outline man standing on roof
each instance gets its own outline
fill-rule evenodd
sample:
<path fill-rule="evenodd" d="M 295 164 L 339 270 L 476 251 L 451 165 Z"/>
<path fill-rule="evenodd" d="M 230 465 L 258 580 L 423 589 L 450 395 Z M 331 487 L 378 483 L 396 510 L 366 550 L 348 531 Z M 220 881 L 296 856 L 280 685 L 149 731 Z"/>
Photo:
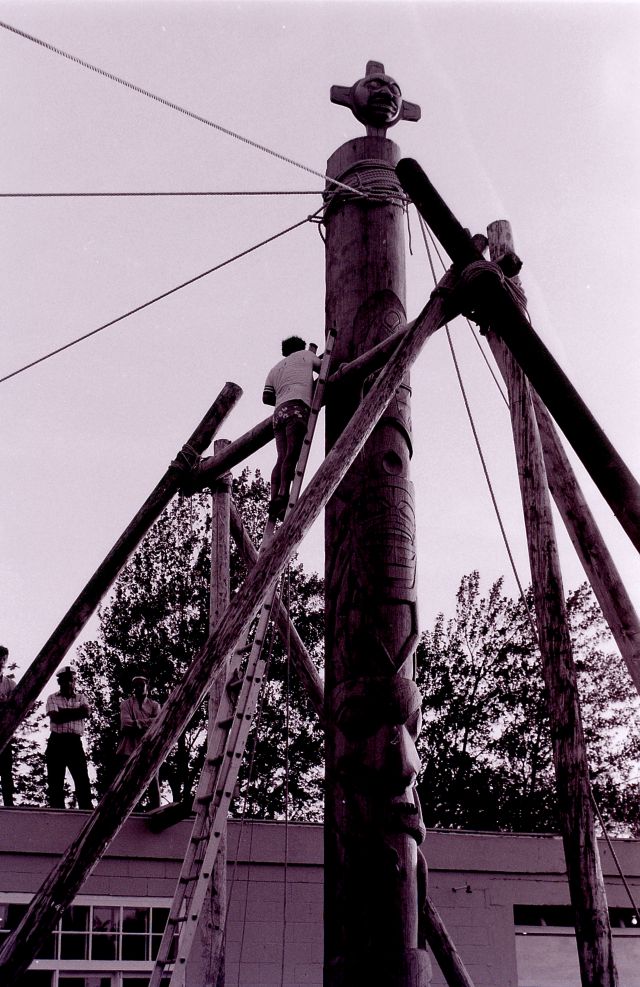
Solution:
<path fill-rule="evenodd" d="M 0 754 L 0 776 L 3 800 L 4 806 L 9 807 L 14 805 L 13 766 L 13 748 L 10 740 Z M 0 719 L 10 700 L 11 693 L 15 687 L 13 676 L 3 674 L 8 661 L 9 653 L 7 646 L 0 645 Z"/>
<path fill-rule="evenodd" d="M 159 703 L 148 696 L 148 679 L 142 675 L 136 675 L 132 677 L 133 695 L 120 703 L 121 733 L 121 739 L 116 752 L 117 770 L 121 770 L 135 750 L 147 729 L 160 713 L 161 707 Z M 151 809 L 160 808 L 160 789 L 157 773 L 152 779 L 147 790 Z"/>
<path fill-rule="evenodd" d="M 64 808 L 64 782 L 65 772 L 68 767 L 74 782 L 77 805 L 81 809 L 92 809 L 91 792 L 86 757 L 82 742 L 84 723 L 90 712 L 87 697 L 76 691 L 76 671 L 69 666 L 65 666 L 56 673 L 60 689 L 48 697 L 45 710 L 50 719 L 51 731 L 47 745 L 46 754 L 49 805 L 54 808 Z"/>
<path fill-rule="evenodd" d="M 275 406 L 273 424 L 277 455 L 277 460 L 271 476 L 271 492 L 269 508 L 269 520 L 282 519 L 286 508 L 290 489 L 306 432 L 313 392 L 313 373 L 320 370 L 321 362 L 312 349 L 307 350 L 305 341 L 296 335 L 282 341 L 283 358 L 270 371 L 264 384 L 263 399 L 264 404 Z"/>

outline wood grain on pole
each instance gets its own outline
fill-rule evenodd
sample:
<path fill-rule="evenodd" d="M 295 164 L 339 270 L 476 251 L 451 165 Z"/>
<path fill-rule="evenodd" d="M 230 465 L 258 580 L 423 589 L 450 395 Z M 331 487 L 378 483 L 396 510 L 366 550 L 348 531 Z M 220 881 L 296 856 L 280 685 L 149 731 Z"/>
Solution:
<path fill-rule="evenodd" d="M 321 678 L 280 597 L 276 596 L 274 603 L 273 617 L 282 641 L 290 644 L 292 663 L 306 690 L 307 696 L 321 723 L 324 717 L 324 692 Z M 256 563 L 258 558 L 258 552 L 245 527 L 235 504 L 232 499 L 230 516 L 231 534 L 243 560 L 250 570 Z"/>
<path fill-rule="evenodd" d="M 209 892 L 206 897 L 200 919 L 201 953 L 201 968 L 206 971 L 206 978 L 202 987 L 224 987 L 225 977 L 225 928 L 227 917 L 227 835 L 225 825 L 212 871 Z M 209 610 L 209 634 L 213 630 L 229 604 L 230 594 L 230 529 L 231 473 L 224 473 L 212 488 L 211 551 Z M 208 739 L 211 738 L 221 699 L 225 690 L 229 672 L 229 656 L 227 654 L 211 686 L 208 702 Z M 214 456 L 220 456 L 230 444 L 229 440 L 217 439 L 214 444 Z"/>
<path fill-rule="evenodd" d="M 514 357 L 498 339 L 492 345 L 507 385 L 527 538 L 543 675 L 547 694 L 547 705 L 553 749 L 559 817 L 564 848 L 570 894 L 575 919 L 576 939 L 583 987 L 615 987 L 617 980 L 613 956 L 608 909 L 595 832 L 588 765 L 563 587 L 541 445 L 536 425 L 528 382 Z"/>
<path fill-rule="evenodd" d="M 548 412 L 536 392 L 532 392 L 533 403 L 544 455 L 545 464 L 551 493 L 607 623 L 636 688 L 640 693 L 640 620 L 598 526 L 588 505 Z"/>
<path fill-rule="evenodd" d="M 562 369 L 535 332 L 524 314 L 504 286 L 493 277 L 486 276 L 476 282 L 474 301 L 475 307 L 509 348 L 569 441 L 636 548 L 640 551 L 640 486 Z M 463 266 L 482 259 L 467 233 L 449 209 L 418 164 L 411 159 L 402 159 L 396 169 L 402 185 L 455 264 Z"/>
<path fill-rule="evenodd" d="M 46 936 L 79 891 L 83 883 L 125 821 L 143 790 L 196 710 L 226 656 L 237 644 L 264 598 L 362 448 L 425 342 L 441 323 L 444 313 L 444 302 L 438 297 L 430 301 L 398 347 L 297 503 L 233 599 L 204 646 L 190 665 L 183 680 L 168 699 L 160 714 L 83 827 L 34 897 L 22 921 L 5 942 L 0 953 L 0 972 L 9 984 L 26 970 Z"/>
<path fill-rule="evenodd" d="M 227 445 L 223 450 L 211 457 L 206 457 L 199 463 L 197 477 L 202 486 L 207 486 L 214 482 L 223 474 L 266 445 L 273 439 L 273 426 L 272 415 L 253 427 L 241 436 Z"/>
<path fill-rule="evenodd" d="M 446 980 L 448 987 L 475 987 L 472 980 L 454 944 L 448 934 L 441 917 L 431 898 L 427 896 L 426 903 L 424 908 L 425 928 L 428 944 Z"/>
<path fill-rule="evenodd" d="M 531 395 L 543 452 L 546 472 L 550 490 L 584 570 L 636 688 L 640 693 L 640 621 L 618 571 L 581 489 L 550 415 L 536 391 L 532 389 Z M 506 253 L 515 251 L 511 224 L 506 219 L 490 223 L 488 231 L 492 260 L 497 260 Z M 518 285 L 522 289 L 518 278 L 514 278 Z"/>
<path fill-rule="evenodd" d="M 82 630 L 130 556 L 177 491 L 179 474 L 176 470 L 169 467 L 159 482 L 69 609 L 12 692 L 12 700 L 0 723 L 0 751 L 4 747 L 41 692 L 63 658 Z M 242 395 L 242 390 L 236 383 L 226 383 L 210 409 L 186 442 L 198 455 L 207 448 L 216 432 Z"/>

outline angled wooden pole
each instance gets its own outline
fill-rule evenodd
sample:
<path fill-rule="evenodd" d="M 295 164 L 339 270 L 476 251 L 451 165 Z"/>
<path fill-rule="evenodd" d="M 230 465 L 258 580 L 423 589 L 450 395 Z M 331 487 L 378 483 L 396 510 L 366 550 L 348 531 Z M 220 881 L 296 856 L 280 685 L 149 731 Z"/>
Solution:
<path fill-rule="evenodd" d="M 587 755 L 581 718 L 575 666 L 573 659 L 563 588 L 542 451 L 527 380 L 512 354 L 497 339 L 498 346 L 492 345 L 508 388 L 512 425 L 527 537 L 543 675 L 547 692 L 547 707 L 551 731 L 561 832 L 563 840 L 570 894 L 575 918 L 576 938 L 583 987 L 615 987 L 617 980 L 613 956 L 607 903 L 595 831 Z"/>
<path fill-rule="evenodd" d="M 203 648 L 194 659 L 181 683 L 169 698 L 160 714 L 68 849 L 34 897 L 22 921 L 5 942 L 0 953 L 0 972 L 9 984 L 25 971 L 42 943 L 123 824 L 144 788 L 197 708 L 227 654 L 235 647 L 263 599 L 272 588 L 284 567 L 359 453 L 428 338 L 437 330 L 444 316 L 444 303 L 440 297 L 434 297 L 403 339 L 295 506 L 230 604 Z"/>
<path fill-rule="evenodd" d="M 549 488 L 583 568 L 637 690 L 640 692 L 640 620 L 586 500 L 556 430 L 550 415 L 536 391 L 532 389 L 531 394 L 542 447 Z M 499 260 L 505 253 L 514 252 L 514 241 L 510 223 L 504 219 L 490 224 L 488 232 L 492 260 Z M 495 336 L 488 341 L 495 344 Z"/>
<path fill-rule="evenodd" d="M 93 613 L 131 554 L 178 490 L 178 472 L 170 466 L 94 574 L 78 596 L 18 683 L 0 723 L 0 751 L 4 748 L 18 726 Z M 226 383 L 210 409 L 185 444 L 197 453 L 203 452 L 242 394 L 242 390 L 236 383 Z"/>
<path fill-rule="evenodd" d="M 583 987 L 616 987 L 617 978 L 613 954 L 608 908 L 595 830 L 588 761 L 582 724 L 577 681 L 542 447 L 537 427 L 529 383 L 513 355 L 502 341 L 490 331 L 489 342 L 507 386 L 529 554 L 543 677 L 545 682 L 556 779 L 556 789 L 570 894 L 575 918 L 576 940 Z M 489 244 L 494 261 L 499 259 L 498 231 L 489 227 Z"/>
<path fill-rule="evenodd" d="M 509 348 L 569 441 L 636 548 L 640 551 L 640 486 L 559 365 L 544 345 L 511 295 L 495 276 L 488 271 L 478 277 L 474 292 L 475 320 L 491 327 Z M 396 169 L 402 185 L 457 267 L 483 260 L 470 237 L 444 202 L 418 164 L 411 159 L 402 159 Z"/>
<path fill-rule="evenodd" d="M 200 936 L 206 947 L 205 981 L 201 987 L 225 987 L 225 927 L 227 916 L 227 839 L 226 823 L 212 871 L 210 887 L 200 919 Z M 211 635 L 228 606 L 230 597 L 230 533 L 231 473 L 224 473 L 212 488 L 211 547 L 209 629 Z M 209 693 L 208 706 L 208 736 L 210 740 L 223 693 L 226 687 L 229 671 L 229 655 L 227 655 L 214 679 Z M 222 454 L 230 444 L 227 440 L 218 439 L 214 444 L 214 456 Z"/>
<path fill-rule="evenodd" d="M 532 390 L 532 398 L 544 455 L 545 464 L 551 492 L 583 568 L 637 690 L 640 692 L 640 620 L 598 526 L 588 505 L 548 412 L 537 393 Z"/>
<path fill-rule="evenodd" d="M 193 478 L 200 487 L 209 486 L 226 472 L 263 447 L 273 440 L 273 426 L 272 417 L 268 417 L 257 424 L 237 439 L 229 443 L 225 448 L 213 456 L 203 458 L 198 465 Z"/>
<path fill-rule="evenodd" d="M 321 678 L 281 599 L 277 595 L 274 605 L 273 616 L 282 641 L 289 643 L 293 665 L 305 688 L 310 702 L 321 723 L 324 718 L 324 691 Z M 258 552 L 245 527 L 235 504 L 232 499 L 230 511 L 231 534 L 248 569 L 253 568 L 258 558 Z"/>
<path fill-rule="evenodd" d="M 474 987 L 473 982 L 453 942 L 449 936 L 440 915 L 431 899 L 427 897 L 424 912 L 425 930 L 428 944 L 435 957 L 449 987 Z"/>

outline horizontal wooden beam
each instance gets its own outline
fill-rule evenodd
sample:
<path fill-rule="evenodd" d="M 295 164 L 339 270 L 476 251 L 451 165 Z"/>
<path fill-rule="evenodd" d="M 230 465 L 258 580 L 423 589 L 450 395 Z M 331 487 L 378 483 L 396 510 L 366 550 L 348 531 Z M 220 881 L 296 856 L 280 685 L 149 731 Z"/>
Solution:
<path fill-rule="evenodd" d="M 208 486 L 229 470 L 266 445 L 273 439 L 273 428 L 272 417 L 270 416 L 227 445 L 224 450 L 213 456 L 203 458 L 199 463 L 193 476 L 196 483 L 201 489 Z"/>
<path fill-rule="evenodd" d="M 28 712 L 108 590 L 134 550 L 178 490 L 178 472 L 170 466 L 161 479 L 71 606 L 18 683 L 0 719 L 0 750 L 2 750 Z M 213 404 L 189 438 L 187 445 L 199 454 L 206 449 L 217 431 L 241 396 L 243 391 L 236 383 L 226 383 Z"/>
<path fill-rule="evenodd" d="M 32 900 L 23 919 L 6 940 L 0 952 L 0 971 L 5 983 L 11 983 L 26 970 L 48 933 L 78 892 L 84 881 L 119 830 L 153 775 L 195 712 L 228 653 L 235 648 L 261 603 L 271 590 L 284 567 L 363 447 L 426 341 L 440 326 L 444 313 L 444 300 L 438 296 L 430 301 L 391 357 L 287 518 L 261 554 L 260 559 L 236 594 L 200 652 L 195 656 L 182 681 L 169 697 L 160 715 L 149 729 L 94 811 Z"/>
<path fill-rule="evenodd" d="M 473 299 L 476 312 L 505 343 L 527 376 L 571 444 L 636 548 L 640 551 L 640 486 L 562 369 L 535 332 L 526 317 L 505 286 L 489 270 L 474 280 Z M 402 159 L 395 168 L 402 185 L 457 267 L 462 267 L 483 259 L 469 235 L 449 209 L 418 164 L 413 159 Z"/>

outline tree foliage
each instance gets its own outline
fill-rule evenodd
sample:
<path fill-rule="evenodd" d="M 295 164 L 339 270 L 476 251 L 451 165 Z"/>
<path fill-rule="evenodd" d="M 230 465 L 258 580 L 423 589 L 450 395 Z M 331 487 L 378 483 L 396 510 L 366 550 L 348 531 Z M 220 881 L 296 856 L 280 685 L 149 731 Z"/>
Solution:
<path fill-rule="evenodd" d="M 432 628 L 422 634 L 417 651 L 418 682 L 423 696 L 423 729 L 417 745 L 422 761 L 419 789 L 427 826 L 515 831 L 557 831 L 555 787 L 544 687 L 531 622 L 532 600 L 511 600 L 499 579 L 483 596 L 478 571 L 462 578 L 452 617 L 438 616 Z M 164 703 L 207 638 L 210 573 L 210 496 L 203 494 L 190 499 L 178 498 L 168 507 L 120 575 L 99 616 L 99 636 L 78 648 L 79 685 L 90 697 L 93 712 L 87 727 L 87 747 L 95 769 L 98 794 L 102 794 L 110 782 L 118 736 L 120 700 L 130 693 L 132 675 L 139 671 L 149 675 L 151 696 Z M 611 832 L 640 835 L 640 703 L 587 584 L 570 595 L 567 601 L 594 792 Z M 287 808 L 291 819 L 322 820 L 323 759 L 321 731 L 302 686 L 287 661 L 286 648 L 275 634 L 267 641 L 268 675 L 240 773 L 239 790 L 232 813 L 279 819 Z M 293 559 L 282 589 L 295 625 L 318 668 L 323 658 L 323 582 Z M 193 792 L 203 763 L 206 740 L 206 706 L 204 702 L 169 755 L 161 773 L 165 797 L 177 801 Z M 44 715 L 35 713 L 17 738 L 17 801 L 44 802 L 44 758 L 35 739 Z M 233 482 L 233 496 L 253 541 L 259 544 L 266 519 L 268 485 L 259 472 L 244 471 Z M 247 572 L 232 544 L 231 593 L 236 592 Z"/>
<path fill-rule="evenodd" d="M 501 580 L 495 582 L 486 596 L 481 596 L 479 575 L 476 571 L 461 580 L 454 616 L 448 620 L 439 615 L 432 630 L 422 634 L 417 655 L 424 719 L 419 745 L 423 766 L 419 787 L 426 825 L 433 826 L 520 831 L 558 830 L 552 756 L 540 660 L 528 614 L 532 601 L 515 601 L 504 595 Z M 593 597 L 585 584 L 569 596 L 567 603 L 580 688 L 582 712 L 595 795 L 612 829 L 636 832 L 640 826 L 637 773 L 640 712 L 638 700 Z"/>
<path fill-rule="evenodd" d="M 103 794 L 113 775 L 113 754 L 117 746 L 120 700 L 131 691 L 131 676 L 139 672 L 149 676 L 151 696 L 164 703 L 208 637 L 210 569 L 210 497 L 205 494 L 190 499 L 178 498 L 167 508 L 121 573 L 106 605 L 99 612 L 100 629 L 98 638 L 78 648 L 79 687 L 91 697 L 93 712 L 87 726 L 87 745 L 96 770 L 98 794 Z M 289 758 L 288 786 L 291 816 L 317 817 L 320 805 L 320 735 L 296 677 L 290 676 L 290 704 L 286 702 L 287 661 L 280 643 L 274 642 L 260 720 L 256 733 L 251 785 L 248 781 L 248 762 L 242 767 L 241 790 L 248 790 L 247 811 L 269 817 L 284 811 L 286 721 L 288 708 Z M 206 745 L 206 700 L 175 745 L 160 773 L 172 800 L 181 800 L 194 790 L 203 762 Z M 322 616 L 321 585 L 318 575 L 307 575 L 295 560 L 290 567 L 291 613 L 310 650 L 319 659 L 321 651 Z M 252 477 L 246 469 L 233 483 L 233 495 L 253 540 L 259 543 L 266 518 L 268 486 L 258 472 Z M 246 572 L 234 545 L 231 554 L 231 593 L 236 591 Z"/>

